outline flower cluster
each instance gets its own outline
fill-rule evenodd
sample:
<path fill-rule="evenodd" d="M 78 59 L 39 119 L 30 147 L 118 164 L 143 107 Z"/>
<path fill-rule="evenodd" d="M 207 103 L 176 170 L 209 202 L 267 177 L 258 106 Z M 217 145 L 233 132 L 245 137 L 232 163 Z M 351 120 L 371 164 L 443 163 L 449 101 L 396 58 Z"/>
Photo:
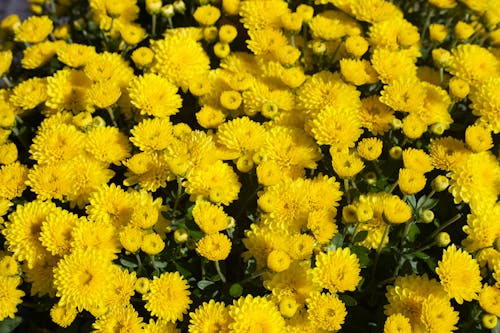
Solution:
<path fill-rule="evenodd" d="M 33 15 L 22 22 L 16 14 L 0 21 L 0 302 L 0 330 L 79 332 L 277 332 L 454 332 L 500 331 L 500 165 L 500 0 L 287 0 L 174 0 L 29 0 Z"/>

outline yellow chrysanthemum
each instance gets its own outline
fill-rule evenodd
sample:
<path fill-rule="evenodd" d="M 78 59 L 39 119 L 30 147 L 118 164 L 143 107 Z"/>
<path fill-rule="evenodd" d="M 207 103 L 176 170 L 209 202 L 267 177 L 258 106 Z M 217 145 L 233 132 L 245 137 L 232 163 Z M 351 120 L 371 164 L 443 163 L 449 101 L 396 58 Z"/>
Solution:
<path fill-rule="evenodd" d="M 120 165 L 122 161 L 130 155 L 131 146 L 126 135 L 120 132 L 118 128 L 109 126 L 99 127 L 91 131 L 87 132 L 85 149 L 98 160 L 107 163 L 112 163 L 116 165 Z"/>
<path fill-rule="evenodd" d="M 260 296 L 254 297 L 251 295 L 237 299 L 229 307 L 229 314 L 233 321 L 229 325 L 230 332 L 239 333 L 248 332 L 252 330 L 259 330 L 260 332 L 271 333 L 280 333 L 285 331 L 285 322 L 276 306 L 272 301 Z"/>
<path fill-rule="evenodd" d="M 478 298 L 478 294 L 482 286 L 481 281 L 481 277 L 478 263 L 472 257 L 470 254 L 458 248 L 453 244 L 443 251 L 443 256 L 442 260 L 438 262 L 438 267 L 435 269 L 440 279 L 441 284 L 448 294 L 448 295 L 456 300 L 460 305 L 465 301 L 470 301 Z"/>
<path fill-rule="evenodd" d="M 313 270 L 314 278 L 314 282 L 327 289 L 332 293 L 350 291 L 354 291 L 357 285 L 361 279 L 359 261 L 356 255 L 350 252 L 349 248 L 339 248 L 334 251 L 330 251 L 326 253 L 321 253 L 316 256 L 316 266 Z"/>
<path fill-rule="evenodd" d="M 46 101 L 47 97 L 46 79 L 42 78 L 31 78 L 20 83 L 13 89 L 12 94 L 10 98 L 10 102 L 15 106 L 21 108 L 25 110 L 32 109 L 42 103 Z"/>
<path fill-rule="evenodd" d="M 212 298 L 209 302 L 205 302 L 197 308 L 194 312 L 190 312 L 189 331 L 191 333 L 229 333 L 229 328 L 228 326 L 231 321 L 228 310 L 223 302 L 215 302 Z"/>
<path fill-rule="evenodd" d="M 17 289 L 17 288 L 21 281 L 19 277 L 8 277 L 0 275 L 0 299 L 2 299 L 2 302 L 0 302 L 0 321 L 2 321 L 6 318 L 14 318 L 17 311 L 17 305 L 23 303 L 21 298 L 26 294 L 21 290 Z"/>
<path fill-rule="evenodd" d="M 177 93 L 178 88 L 165 78 L 155 74 L 147 74 L 143 76 L 134 78 L 130 83 L 129 88 L 129 92 L 132 104 L 142 112 L 140 113 L 164 118 L 177 113 L 182 104 L 182 99 Z"/>
<path fill-rule="evenodd" d="M 486 283 L 481 290 L 479 296 L 479 303 L 482 309 L 487 312 L 499 316 L 500 314 L 500 289 L 495 286 L 490 286 Z"/>
<path fill-rule="evenodd" d="M 130 141 L 140 149 L 146 151 L 164 150 L 170 145 L 173 139 L 172 130 L 172 125 L 168 119 L 156 118 L 146 119 L 136 125 L 131 131 Z"/>
<path fill-rule="evenodd" d="M 24 165 L 17 161 L 7 165 L 5 165 L 0 168 L 0 178 L 3 180 L 0 184 L 0 197 L 10 199 L 21 196 L 26 187 L 25 181 L 26 182 L 28 178 L 28 168 Z"/>
<path fill-rule="evenodd" d="M 18 261 L 26 260 L 27 264 L 31 268 L 38 262 L 43 261 L 49 254 L 45 249 L 39 240 L 42 223 L 45 221 L 49 214 L 57 210 L 55 204 L 48 202 L 43 202 L 35 200 L 25 204 L 24 206 L 18 206 L 15 212 L 9 216 L 9 220 L 5 224 L 5 229 L 1 230 L 5 238 L 9 250 Z"/>
<path fill-rule="evenodd" d="M 104 52 L 95 55 L 86 65 L 83 69 L 83 71 L 88 78 L 94 82 L 99 82 L 108 81 L 112 82 L 121 88 L 125 88 L 133 77 L 133 69 L 129 66 L 128 62 L 124 60 L 120 54 L 116 53 Z"/>
<path fill-rule="evenodd" d="M 217 206 L 207 201 L 201 200 L 197 200 L 192 211 L 193 218 L 195 222 L 203 232 L 207 234 L 211 234 L 216 233 L 225 229 L 228 227 L 229 220 L 229 216 L 226 214 L 221 206 Z"/>
<path fill-rule="evenodd" d="M 471 91 L 470 98 L 472 102 L 471 106 L 474 115 L 480 116 L 480 121 L 485 123 L 494 133 L 500 133 L 500 98 L 496 92 L 500 82 L 500 77 L 493 77 L 482 82 L 474 89 Z"/>
<path fill-rule="evenodd" d="M 408 148 L 404 150 L 402 154 L 404 166 L 408 169 L 412 169 L 420 172 L 425 173 L 429 172 L 433 170 L 432 160 L 430 156 L 421 149 Z"/>
<path fill-rule="evenodd" d="M 151 281 L 149 292 L 142 297 L 146 302 L 145 307 L 151 314 L 163 320 L 174 322 L 183 318 L 183 314 L 187 313 L 189 306 L 192 302 L 189 297 L 190 296 L 189 285 L 178 272 L 173 273 L 169 272 L 161 274 L 160 278 L 156 277 Z"/>
<path fill-rule="evenodd" d="M 393 195 L 392 196 L 388 196 L 384 198 L 383 203 L 383 214 L 389 223 L 397 224 L 404 223 L 410 220 L 412 216 L 412 212 L 411 207 L 397 196 Z"/>
<path fill-rule="evenodd" d="M 365 166 L 361 158 L 354 154 L 350 153 L 333 153 L 332 156 L 332 165 L 334 170 L 341 179 L 353 177 L 359 173 Z"/>
<path fill-rule="evenodd" d="M 282 27 L 281 16 L 289 12 L 288 6 L 286 2 L 281 0 L 274 0 L 270 1 L 244 1 L 239 4 L 239 15 L 242 17 L 241 20 L 247 30 L 252 30 L 271 28 L 278 29 Z"/>
<path fill-rule="evenodd" d="M 313 38 L 325 40 L 334 40 L 342 37 L 346 35 L 358 35 L 361 31 L 359 24 L 349 16 L 341 11 L 330 10 L 326 10 L 315 15 L 308 23 Z"/>
<path fill-rule="evenodd" d="M 70 253 L 71 247 L 71 242 L 72 238 L 71 233 L 73 229 L 76 225 L 79 219 L 77 215 L 65 210 L 56 210 L 49 214 L 41 226 L 41 231 L 39 239 L 42 245 L 55 256 L 63 256 Z"/>
<path fill-rule="evenodd" d="M 332 238 L 338 232 L 338 228 L 335 222 L 334 215 L 331 210 L 323 209 L 319 209 L 321 210 L 316 210 L 309 213 L 307 219 L 307 227 L 312 233 L 316 241 L 320 244 L 325 244 L 329 242 Z"/>
<path fill-rule="evenodd" d="M 425 186 L 426 182 L 426 178 L 422 172 L 412 169 L 405 168 L 401 168 L 399 171 L 398 184 L 399 188 L 404 194 L 409 195 L 417 193 L 421 191 Z"/>
<path fill-rule="evenodd" d="M 380 21 L 372 25 L 369 29 L 370 44 L 376 47 L 389 48 L 387 49 L 396 50 L 402 47 L 418 46 L 420 39 L 420 35 L 417 27 L 414 26 L 402 17 L 392 17 L 386 20 Z"/>
<path fill-rule="evenodd" d="M 200 43 L 193 38 L 188 38 L 184 37 L 179 34 L 172 33 L 171 35 L 167 35 L 163 40 L 158 40 L 153 43 L 151 48 L 155 54 L 155 63 L 152 68 L 153 72 L 158 73 L 186 91 L 194 79 L 198 77 L 207 75 L 210 67 L 210 62 L 208 57 Z"/>
<path fill-rule="evenodd" d="M 421 321 L 428 332 L 451 332 L 457 329 L 456 325 L 459 319 L 459 314 L 451 305 L 449 301 L 433 295 L 430 295 L 423 301 L 422 306 Z"/>
<path fill-rule="evenodd" d="M 62 298 L 60 300 L 61 305 L 72 304 L 80 310 L 85 309 L 89 310 L 100 306 L 105 296 L 112 291 L 108 288 L 113 276 L 113 267 L 112 263 L 104 258 L 99 251 L 92 249 L 80 249 L 78 248 L 73 250 L 71 254 L 62 258 L 54 269 L 54 284 L 57 290 L 57 296 Z"/>
<path fill-rule="evenodd" d="M 44 259 L 44 260 L 36 262 L 32 268 L 28 267 L 28 263 L 24 263 L 22 268 L 24 273 L 25 273 L 24 278 L 25 281 L 31 284 L 31 288 L 30 293 L 33 296 L 40 296 L 47 295 L 51 297 L 56 297 L 56 290 L 53 283 L 53 270 L 57 263 L 59 259 L 55 257 L 49 256 Z"/>
<path fill-rule="evenodd" d="M 44 200 L 57 199 L 65 202 L 67 196 L 71 193 L 73 182 L 73 175 L 67 164 L 46 163 L 48 164 L 36 165 L 29 171 L 26 183 L 34 193 L 36 193 L 38 200 Z"/>
<path fill-rule="evenodd" d="M 218 141 L 228 148 L 237 152 L 242 156 L 248 153 L 252 153 L 258 150 L 263 144 L 265 137 L 265 128 L 260 124 L 251 120 L 247 117 L 242 117 L 227 122 L 218 127 L 217 136 Z"/>
<path fill-rule="evenodd" d="M 412 328 L 409 319 L 403 315 L 399 313 L 398 313 L 388 316 L 387 318 L 384 325 L 384 333 L 412 333 Z"/>
<path fill-rule="evenodd" d="M 226 235 L 219 233 L 214 233 L 205 236 L 198 242 L 196 250 L 202 256 L 212 261 L 225 260 L 229 254 L 231 249 L 231 241 Z"/>
<path fill-rule="evenodd" d="M 493 146 L 493 139 L 490 130 L 483 126 L 477 125 L 468 126 L 465 132 L 465 141 L 467 145 L 472 151 L 477 152 L 485 151 L 491 149 Z"/>
<path fill-rule="evenodd" d="M 41 42 L 52 32 L 53 28 L 53 23 L 51 19 L 47 16 L 31 16 L 22 23 L 15 31 L 15 41 L 30 43 L 37 43 Z"/>
<path fill-rule="evenodd" d="M 373 23 L 386 20 L 390 18 L 401 17 L 402 13 L 400 9 L 395 5 L 389 2 L 382 0 L 356 0 L 350 3 L 350 8 L 355 18 L 359 20 L 368 22 Z"/>
<path fill-rule="evenodd" d="M 444 137 L 442 138 L 432 139 L 429 146 L 429 151 L 434 167 L 442 170 L 449 171 L 453 169 L 466 159 L 469 152 L 466 148 L 464 143 L 456 138 L 450 137 Z"/>
<path fill-rule="evenodd" d="M 57 56 L 60 61 L 68 66 L 75 68 L 81 67 L 87 64 L 96 54 L 95 47 L 76 43 L 72 43 L 70 44 L 62 44 L 60 48 L 57 49 Z"/>
<path fill-rule="evenodd" d="M 352 147 L 362 133 L 361 122 L 356 112 L 351 109 L 343 109 L 335 107 L 327 107 L 318 113 L 318 115 L 311 121 L 311 132 L 319 145 L 330 145 L 340 149 Z"/>
<path fill-rule="evenodd" d="M 344 323 L 347 312 L 345 305 L 336 295 L 329 293 L 314 293 L 307 299 L 308 315 L 309 320 L 316 326 L 327 331 L 339 331 Z"/>
<path fill-rule="evenodd" d="M 60 303 L 56 303 L 50 310 L 50 316 L 53 322 L 62 327 L 67 327 L 71 325 L 76 317 L 78 312 L 75 306 L 71 305 L 61 305 Z"/>
<path fill-rule="evenodd" d="M 6 50 L 4 51 L 0 51 L 0 77 L 2 77 L 8 72 L 10 67 L 12 63 L 13 55 L 11 50 Z"/>
<path fill-rule="evenodd" d="M 496 58 L 494 54 L 479 45 L 473 44 L 461 44 L 452 50 L 452 57 L 450 65 L 447 69 L 450 73 L 464 80 L 471 85 L 475 85 L 500 74 L 500 61 Z"/>
<path fill-rule="evenodd" d="M 26 69 L 35 69 L 45 64 L 50 61 L 55 54 L 60 42 L 45 41 L 41 43 L 33 45 L 24 50 L 23 55 L 21 62 L 22 67 Z"/>
<path fill-rule="evenodd" d="M 358 142 L 357 147 L 357 151 L 360 156 L 365 159 L 370 161 L 375 160 L 380 156 L 382 152 L 383 142 L 379 139 L 375 137 L 365 138 Z"/>
<path fill-rule="evenodd" d="M 359 111 L 358 115 L 361 122 L 362 126 L 375 135 L 379 135 L 385 133 L 391 128 L 390 124 L 394 117 L 394 112 L 391 108 L 380 102 L 378 96 L 371 96 L 361 100 L 362 105 Z"/>
<path fill-rule="evenodd" d="M 71 245 L 73 249 L 89 249 L 100 252 L 100 256 L 110 260 L 116 258 L 116 253 L 120 252 L 121 249 L 116 228 L 107 221 L 90 221 L 84 218 L 80 218 L 72 230 L 71 234 L 72 238 Z"/>
<path fill-rule="evenodd" d="M 144 326 L 144 333 L 181 333 L 181 330 L 177 328 L 176 327 L 175 323 L 169 322 L 171 321 L 161 320 L 157 320 L 155 321 L 151 318 L 148 324 Z"/>
<path fill-rule="evenodd" d="M 377 48 L 373 51 L 371 60 L 373 68 L 376 70 L 379 75 L 379 79 L 384 83 L 389 83 L 398 79 L 416 77 L 417 69 L 414 59 L 406 53 L 399 51 L 393 51 L 383 48 Z"/>
<path fill-rule="evenodd" d="M 86 210 L 89 218 L 96 221 L 100 221 L 111 222 L 112 225 L 119 226 L 126 225 L 130 220 L 134 207 L 134 203 L 131 194 L 124 191 L 121 187 L 114 184 L 109 185 L 103 185 L 96 191 L 91 194 L 89 198 L 90 205 L 86 207 Z"/>
<path fill-rule="evenodd" d="M 95 330 L 92 332 L 99 333 L 125 332 L 132 333 L 142 333 L 144 324 L 142 321 L 142 319 L 137 312 L 132 306 L 120 306 L 109 311 L 105 314 L 97 319 L 92 326 Z"/>
<path fill-rule="evenodd" d="M 92 82 L 85 73 L 79 70 L 65 68 L 58 71 L 52 76 L 47 78 L 47 90 L 48 98 L 46 104 L 50 108 L 58 110 L 64 110 L 71 111 L 75 113 L 82 111 L 93 111 L 93 104 L 89 95 L 89 91 Z"/>

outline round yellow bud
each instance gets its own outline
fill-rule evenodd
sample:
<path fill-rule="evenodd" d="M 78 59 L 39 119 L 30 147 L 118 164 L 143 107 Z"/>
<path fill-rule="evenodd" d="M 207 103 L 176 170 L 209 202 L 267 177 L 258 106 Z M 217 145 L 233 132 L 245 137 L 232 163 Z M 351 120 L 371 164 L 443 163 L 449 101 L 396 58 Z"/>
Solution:
<path fill-rule="evenodd" d="M 470 88 L 469 84 L 465 81 L 457 77 L 452 77 L 449 82 L 449 90 L 451 95 L 457 98 L 462 99 L 466 97 L 469 94 Z"/>
<path fill-rule="evenodd" d="M 287 14 L 283 14 L 280 18 L 281 18 L 282 27 L 286 30 L 294 32 L 298 32 L 301 29 L 303 20 L 302 16 L 298 13 L 285 13 Z"/>
<path fill-rule="evenodd" d="M 246 173 L 253 169 L 254 164 L 251 156 L 247 155 L 245 155 L 240 157 L 239 157 L 236 164 L 237 169 L 241 172 Z"/>
<path fill-rule="evenodd" d="M 394 146 L 389 150 L 389 154 L 392 159 L 398 160 L 402 158 L 402 148 L 399 146 Z"/>
<path fill-rule="evenodd" d="M 430 128 L 431 133 L 432 133 L 439 136 L 443 134 L 446 129 L 448 129 L 448 126 L 442 123 L 438 123 L 432 124 Z"/>
<path fill-rule="evenodd" d="M 174 231 L 174 241 L 179 244 L 185 243 L 189 238 L 189 235 L 186 229 L 182 228 L 181 228 Z"/>
<path fill-rule="evenodd" d="M 175 14 L 175 9 L 173 5 L 172 4 L 168 4 L 162 7 L 161 6 L 160 12 L 162 16 L 168 19 L 168 18 L 172 18 Z"/>
<path fill-rule="evenodd" d="M 139 277 L 136 281 L 134 286 L 135 290 L 136 291 L 141 294 L 144 294 L 148 292 L 149 291 L 150 281 L 148 278 L 144 277 Z"/>
<path fill-rule="evenodd" d="M 242 102 L 242 97 L 240 93 L 236 91 L 232 90 L 228 90 L 230 91 L 223 91 L 220 96 L 220 102 L 223 107 L 230 110 L 235 110 L 239 108 Z"/>
<path fill-rule="evenodd" d="M 279 110 L 278 106 L 275 102 L 271 101 L 267 101 L 262 105 L 261 114 L 265 117 L 271 119 L 272 119 L 278 115 L 278 112 Z"/>
<path fill-rule="evenodd" d="M 214 46 L 214 53 L 217 57 L 222 59 L 226 57 L 230 54 L 231 50 L 229 44 L 227 43 L 221 42 L 217 42 Z"/>
<path fill-rule="evenodd" d="M 296 88 L 300 86 L 306 79 L 306 75 L 305 75 L 303 70 L 299 67 L 292 67 L 283 70 L 281 78 L 282 82 L 288 86 L 290 88 Z"/>
<path fill-rule="evenodd" d="M 369 45 L 368 41 L 362 37 L 358 35 L 353 35 L 355 36 L 351 36 L 346 39 L 345 44 L 346 51 L 355 57 L 360 57 L 364 55 L 368 49 Z"/>
<path fill-rule="evenodd" d="M 164 249 L 165 245 L 164 241 L 161 239 L 160 235 L 159 235 L 155 233 L 151 233 L 144 236 L 143 239 L 141 246 L 141 250 L 146 253 L 150 255 L 155 255 L 159 253 Z"/>
<path fill-rule="evenodd" d="M 428 209 L 426 209 L 420 213 L 420 218 L 422 222 L 427 223 L 431 223 L 434 219 L 434 214 L 432 210 Z"/>
<path fill-rule="evenodd" d="M 437 177 L 433 179 L 431 183 L 432 189 L 436 192 L 440 192 L 445 190 L 449 185 L 449 180 L 447 177 L 442 175 L 438 175 Z"/>
<path fill-rule="evenodd" d="M 482 316 L 482 325 L 487 329 L 492 329 L 496 327 L 498 319 L 496 315 L 487 313 Z"/>
<path fill-rule="evenodd" d="M 186 6 L 184 2 L 185 1 L 179 0 L 175 0 L 173 4 L 174 8 L 175 11 L 179 13 L 184 14 L 186 10 Z"/>
<path fill-rule="evenodd" d="M 140 47 L 133 51 L 133 52 L 131 56 L 132 60 L 137 67 L 140 68 L 145 67 L 151 64 L 153 60 L 154 56 L 154 53 L 150 48 L 146 47 Z"/>
<path fill-rule="evenodd" d="M 321 55 L 325 53 L 327 49 L 326 45 L 324 42 L 320 41 L 314 41 L 311 46 L 313 53 L 317 55 Z"/>
<path fill-rule="evenodd" d="M 279 304 L 279 310 L 282 315 L 287 318 L 290 318 L 294 316 L 297 311 L 299 307 L 299 305 L 296 301 L 294 297 L 288 296 L 284 296 L 281 300 Z"/>
<path fill-rule="evenodd" d="M 209 26 L 204 28 L 203 29 L 203 36 L 204 40 L 210 43 L 214 42 L 217 38 L 218 34 L 218 31 L 216 27 L 214 26 Z"/>
<path fill-rule="evenodd" d="M 149 14 L 154 15 L 159 13 L 162 7 L 162 0 L 146 0 L 146 10 Z"/>
<path fill-rule="evenodd" d="M 268 268 L 276 272 L 280 272 L 284 271 L 289 268 L 291 261 L 290 257 L 286 252 L 279 250 L 274 250 L 270 252 L 267 258 L 267 264 Z"/>
<path fill-rule="evenodd" d="M 400 119 L 396 118 L 393 118 L 390 123 L 391 126 L 393 130 L 398 130 L 402 128 L 403 124 L 403 123 Z"/>
<path fill-rule="evenodd" d="M 225 14 L 230 15 L 236 15 L 239 13 L 240 1 L 241 0 L 222 0 L 222 8 Z"/>
<path fill-rule="evenodd" d="M 300 15 L 301 16 L 303 21 L 306 22 L 310 21 L 314 15 L 314 8 L 311 6 L 304 4 L 300 4 L 296 9 L 296 13 Z"/>
<path fill-rule="evenodd" d="M 219 29 L 218 36 L 219 34 L 219 40 L 224 43 L 231 43 L 237 36 L 237 30 L 233 25 L 225 24 L 227 25 L 222 25 Z"/>
<path fill-rule="evenodd" d="M 437 65 L 441 67 L 445 67 L 449 65 L 450 62 L 452 57 L 451 53 L 447 50 L 441 48 L 437 48 L 432 50 L 432 57 L 434 61 Z"/>
<path fill-rule="evenodd" d="M 355 206 L 351 204 L 344 206 L 342 210 L 342 214 L 343 222 L 348 224 L 357 222 L 357 210 Z"/>
<path fill-rule="evenodd" d="M 446 232 L 441 232 L 437 234 L 435 238 L 436 244 L 441 247 L 445 247 L 448 246 L 451 241 L 450 235 Z"/>

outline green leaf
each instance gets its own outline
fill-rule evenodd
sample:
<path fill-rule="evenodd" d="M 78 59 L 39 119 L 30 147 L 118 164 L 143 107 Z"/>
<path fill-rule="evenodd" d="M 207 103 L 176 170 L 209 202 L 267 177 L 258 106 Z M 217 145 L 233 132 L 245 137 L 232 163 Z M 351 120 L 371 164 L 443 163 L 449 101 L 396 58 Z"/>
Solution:
<path fill-rule="evenodd" d="M 122 259 L 124 258 L 120 259 L 120 262 L 122 266 L 133 269 L 139 266 L 135 263 L 126 259 Z"/>
<path fill-rule="evenodd" d="M 337 248 L 342 247 L 343 243 L 343 236 L 340 232 L 333 237 L 333 238 L 329 244 L 335 248 Z"/>
<path fill-rule="evenodd" d="M 350 247 L 351 253 L 352 253 L 356 254 L 359 260 L 360 265 L 361 269 L 367 267 L 370 262 L 369 255 L 369 249 L 363 246 L 361 246 L 351 245 Z"/>
<path fill-rule="evenodd" d="M 368 235 L 368 231 L 366 230 L 362 230 L 355 235 L 353 239 L 353 243 L 356 243 L 364 241 L 367 237 Z"/>
<path fill-rule="evenodd" d="M 426 199 L 428 197 L 425 195 L 421 197 L 420 197 L 416 205 L 416 206 L 418 210 L 422 210 L 431 209 L 436 206 L 439 201 L 439 200 L 434 198 Z"/>
<path fill-rule="evenodd" d="M 357 304 L 357 303 L 356 299 L 348 295 L 344 294 L 339 294 L 339 298 L 345 305 L 349 307 L 356 306 Z"/>
<path fill-rule="evenodd" d="M 420 259 L 427 260 L 430 256 L 423 252 L 419 251 L 412 254 L 414 255 L 414 256 Z"/>
<path fill-rule="evenodd" d="M 430 270 L 435 271 L 435 270 L 437 266 L 437 262 L 435 258 L 430 257 L 425 260 L 425 261 Z"/>
<path fill-rule="evenodd" d="M 175 265 L 178 272 L 179 271 L 184 278 L 189 279 L 192 275 L 192 273 L 187 269 L 183 267 L 176 262 L 175 261 Z"/>
<path fill-rule="evenodd" d="M 153 267 L 162 269 L 166 267 L 167 267 L 167 263 L 166 262 L 158 261 L 154 260 L 156 261 L 152 261 L 152 263 Z"/>
<path fill-rule="evenodd" d="M 407 236 L 408 241 L 413 242 L 415 241 L 416 237 L 420 234 L 420 230 L 418 226 L 414 223 L 412 223 L 409 229 Z"/>
<path fill-rule="evenodd" d="M 414 195 L 411 195 L 406 197 L 407 202 L 414 210 L 417 206 L 417 202 L 416 199 Z"/>
<path fill-rule="evenodd" d="M 202 280 L 198 282 L 197 285 L 199 289 L 203 290 L 207 287 L 214 284 L 215 283 L 209 280 Z"/>
<path fill-rule="evenodd" d="M 21 323 L 23 319 L 21 318 L 23 317 L 15 317 L 13 318 L 7 318 L 2 321 L 0 321 L 0 333 L 10 333 L 14 331 Z"/>

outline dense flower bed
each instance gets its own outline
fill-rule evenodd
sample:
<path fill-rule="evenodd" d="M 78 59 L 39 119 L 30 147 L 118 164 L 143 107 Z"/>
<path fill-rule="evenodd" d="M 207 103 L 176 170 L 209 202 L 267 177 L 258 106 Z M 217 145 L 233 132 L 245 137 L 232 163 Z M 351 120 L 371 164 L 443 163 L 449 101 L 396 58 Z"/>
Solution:
<path fill-rule="evenodd" d="M 21 22 L 15 14 L 1 20 L 0 29 L 0 207 L 0 332 L 381 332 L 500 332 L 500 202 L 500 160 L 500 0 L 317 0 L 313 1 L 275 0 L 30 0 L 33 16 Z"/>

